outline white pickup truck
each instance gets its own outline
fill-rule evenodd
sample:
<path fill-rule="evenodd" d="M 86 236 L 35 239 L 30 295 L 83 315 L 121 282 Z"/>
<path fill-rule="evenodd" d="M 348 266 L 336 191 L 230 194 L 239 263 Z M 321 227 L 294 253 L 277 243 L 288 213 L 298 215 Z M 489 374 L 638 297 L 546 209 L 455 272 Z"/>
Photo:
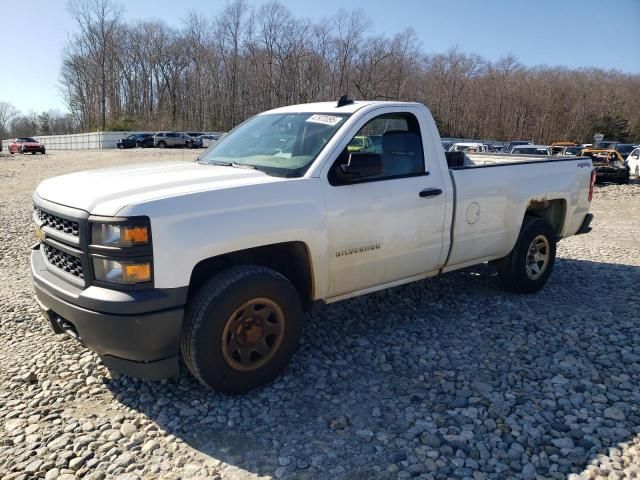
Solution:
<path fill-rule="evenodd" d="M 330 303 L 485 262 L 494 264 L 506 289 L 529 294 L 543 287 L 553 269 L 557 240 L 590 230 L 590 205 L 594 180 L 591 159 L 571 157 L 539 157 L 489 154 L 445 153 L 429 109 L 418 103 L 351 101 L 342 97 L 339 102 L 298 105 L 272 110 L 248 119 L 192 163 L 168 162 L 81 172 L 44 180 L 33 195 L 37 239 L 31 254 L 32 275 L 38 302 L 55 333 L 68 333 L 99 354 L 107 368 L 134 376 L 155 379 L 177 374 L 181 357 L 191 373 L 207 386 L 229 393 L 242 393 L 271 381 L 282 371 L 296 349 L 302 329 L 304 312 L 321 303 Z M 367 142 L 352 142 L 355 137 L 367 137 Z"/>

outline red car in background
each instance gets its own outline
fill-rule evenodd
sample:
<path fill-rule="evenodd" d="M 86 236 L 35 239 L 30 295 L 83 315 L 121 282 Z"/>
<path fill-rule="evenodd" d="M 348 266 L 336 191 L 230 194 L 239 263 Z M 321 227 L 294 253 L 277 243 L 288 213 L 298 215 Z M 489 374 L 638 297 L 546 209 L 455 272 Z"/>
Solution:
<path fill-rule="evenodd" d="M 31 137 L 19 137 L 14 140 L 10 143 L 8 147 L 11 154 L 20 153 L 30 153 L 35 154 L 38 152 L 45 155 L 45 146 L 37 141 Z"/>

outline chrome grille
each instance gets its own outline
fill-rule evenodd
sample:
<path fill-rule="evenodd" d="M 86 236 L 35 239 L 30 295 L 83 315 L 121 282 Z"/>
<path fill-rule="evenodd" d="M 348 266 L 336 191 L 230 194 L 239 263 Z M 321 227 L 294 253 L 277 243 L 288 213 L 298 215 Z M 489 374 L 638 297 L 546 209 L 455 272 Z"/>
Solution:
<path fill-rule="evenodd" d="M 48 244 L 42 244 L 42 247 L 45 257 L 50 264 L 70 274 L 82 279 L 84 278 L 82 266 L 80 258 L 74 256 L 66 253 Z"/>
<path fill-rule="evenodd" d="M 79 234 L 79 223 L 75 221 L 65 219 L 41 210 L 36 207 L 35 212 L 37 218 L 42 224 L 42 226 L 48 226 L 63 233 L 77 237 Z"/>

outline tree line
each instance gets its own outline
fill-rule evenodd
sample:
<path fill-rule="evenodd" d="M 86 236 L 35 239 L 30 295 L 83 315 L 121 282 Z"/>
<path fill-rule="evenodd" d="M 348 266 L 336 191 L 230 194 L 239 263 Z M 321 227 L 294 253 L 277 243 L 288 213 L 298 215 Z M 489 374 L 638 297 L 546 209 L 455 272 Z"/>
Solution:
<path fill-rule="evenodd" d="M 65 101 L 76 130 L 183 130 L 226 131 L 255 113 L 287 104 L 334 100 L 345 93 L 355 99 L 420 101 L 430 108 L 443 136 L 504 140 L 531 139 L 544 144 L 557 140 L 591 141 L 597 131 L 621 141 L 640 141 L 640 75 L 594 69 L 573 69 L 523 66 L 513 55 L 491 61 L 455 48 L 441 54 L 426 54 L 412 28 L 392 35 L 369 34 L 369 21 L 363 11 L 341 12 L 316 22 L 296 17 L 276 0 L 253 8 L 243 0 L 231 0 L 213 16 L 191 12 L 180 28 L 171 27 L 158 18 L 133 23 L 125 20 L 122 7 L 111 0 L 71 0 L 67 5 L 77 27 L 64 50 L 60 77 Z"/>

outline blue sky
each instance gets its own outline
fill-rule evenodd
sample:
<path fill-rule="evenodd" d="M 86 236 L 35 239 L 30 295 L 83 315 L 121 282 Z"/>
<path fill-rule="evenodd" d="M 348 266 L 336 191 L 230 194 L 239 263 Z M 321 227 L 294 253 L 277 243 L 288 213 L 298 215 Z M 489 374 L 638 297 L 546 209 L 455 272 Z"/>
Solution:
<path fill-rule="evenodd" d="M 509 53 L 514 54 L 527 66 L 542 65 L 615 69 L 631 73 L 640 73 L 640 0 L 494 0 L 290 0 L 281 0 L 295 15 L 316 20 L 333 14 L 342 8 L 347 10 L 361 8 L 371 20 L 369 34 L 393 34 L 411 26 L 415 30 L 425 53 L 443 52 L 456 45 L 464 52 L 475 53 L 492 60 Z M 8 101 L 24 112 L 31 110 L 65 109 L 58 87 L 61 51 L 74 25 L 66 10 L 66 0 L 0 0 L 0 101 Z M 126 10 L 125 18 L 133 21 L 154 16 L 178 27 L 191 9 L 204 16 L 212 16 L 225 4 L 223 0 L 122 0 Z M 260 5 L 266 0 L 249 0 L 250 5 Z"/>

